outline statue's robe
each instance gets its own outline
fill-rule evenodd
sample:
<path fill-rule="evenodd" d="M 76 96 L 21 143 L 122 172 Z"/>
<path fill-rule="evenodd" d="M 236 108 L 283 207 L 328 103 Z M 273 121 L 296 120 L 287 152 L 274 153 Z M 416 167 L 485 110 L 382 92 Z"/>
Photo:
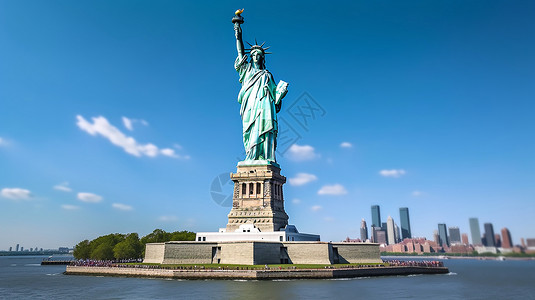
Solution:
<path fill-rule="evenodd" d="M 272 74 L 266 70 L 254 70 L 252 63 L 247 62 L 247 56 L 244 55 L 241 59 L 238 57 L 235 62 L 235 68 L 238 72 L 240 77 L 239 80 L 242 86 L 238 96 L 238 101 L 241 105 L 240 113 L 243 125 L 243 141 L 246 153 L 246 161 L 253 160 L 265 160 L 275 162 L 276 139 L 278 130 L 277 114 L 280 110 L 281 106 L 281 98 L 277 94 L 277 86 L 274 81 Z"/>

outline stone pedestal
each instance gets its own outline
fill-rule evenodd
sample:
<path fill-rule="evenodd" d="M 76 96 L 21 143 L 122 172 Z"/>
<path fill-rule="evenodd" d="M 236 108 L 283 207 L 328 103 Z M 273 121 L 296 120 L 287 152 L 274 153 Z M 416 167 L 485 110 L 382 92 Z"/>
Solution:
<path fill-rule="evenodd" d="M 288 223 L 288 216 L 284 209 L 283 185 L 286 181 L 286 178 L 280 174 L 280 168 L 273 165 L 238 165 L 236 173 L 230 173 L 231 179 L 234 183 L 233 206 L 228 216 L 228 223 L 226 227 L 226 232 L 234 232 L 239 229 L 240 225 L 247 224 L 252 224 L 262 232 L 269 232 L 278 231 L 285 228 Z"/>

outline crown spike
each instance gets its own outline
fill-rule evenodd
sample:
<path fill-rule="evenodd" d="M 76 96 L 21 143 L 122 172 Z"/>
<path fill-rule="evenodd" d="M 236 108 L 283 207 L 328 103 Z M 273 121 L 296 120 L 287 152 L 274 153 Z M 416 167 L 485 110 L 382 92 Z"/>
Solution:
<path fill-rule="evenodd" d="M 265 43 L 264 41 L 260 46 L 261 47 L 263 47 Z"/>
<path fill-rule="evenodd" d="M 251 48 L 252 46 L 247 40 L 246 42 Z"/>

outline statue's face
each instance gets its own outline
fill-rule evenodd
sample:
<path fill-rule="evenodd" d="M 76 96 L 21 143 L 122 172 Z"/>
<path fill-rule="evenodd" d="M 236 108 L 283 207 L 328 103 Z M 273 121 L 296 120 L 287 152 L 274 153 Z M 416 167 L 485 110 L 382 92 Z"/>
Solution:
<path fill-rule="evenodd" d="M 251 58 L 254 63 L 261 65 L 263 61 L 264 58 L 261 52 L 262 51 L 253 51 L 251 54 Z"/>

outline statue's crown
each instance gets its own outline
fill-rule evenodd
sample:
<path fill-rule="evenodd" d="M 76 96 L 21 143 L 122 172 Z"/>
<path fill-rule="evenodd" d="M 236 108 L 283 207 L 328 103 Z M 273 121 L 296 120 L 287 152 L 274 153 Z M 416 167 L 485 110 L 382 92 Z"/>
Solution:
<path fill-rule="evenodd" d="M 246 53 L 250 53 L 254 51 L 254 50 L 258 50 L 262 52 L 262 54 L 273 54 L 270 52 L 266 52 L 266 50 L 270 48 L 269 46 L 265 48 L 263 48 L 265 42 L 260 45 L 259 46 L 255 38 L 255 45 L 251 45 L 251 44 L 247 42 L 247 45 L 248 43 L 250 47 L 249 49 L 245 49 Z"/>

